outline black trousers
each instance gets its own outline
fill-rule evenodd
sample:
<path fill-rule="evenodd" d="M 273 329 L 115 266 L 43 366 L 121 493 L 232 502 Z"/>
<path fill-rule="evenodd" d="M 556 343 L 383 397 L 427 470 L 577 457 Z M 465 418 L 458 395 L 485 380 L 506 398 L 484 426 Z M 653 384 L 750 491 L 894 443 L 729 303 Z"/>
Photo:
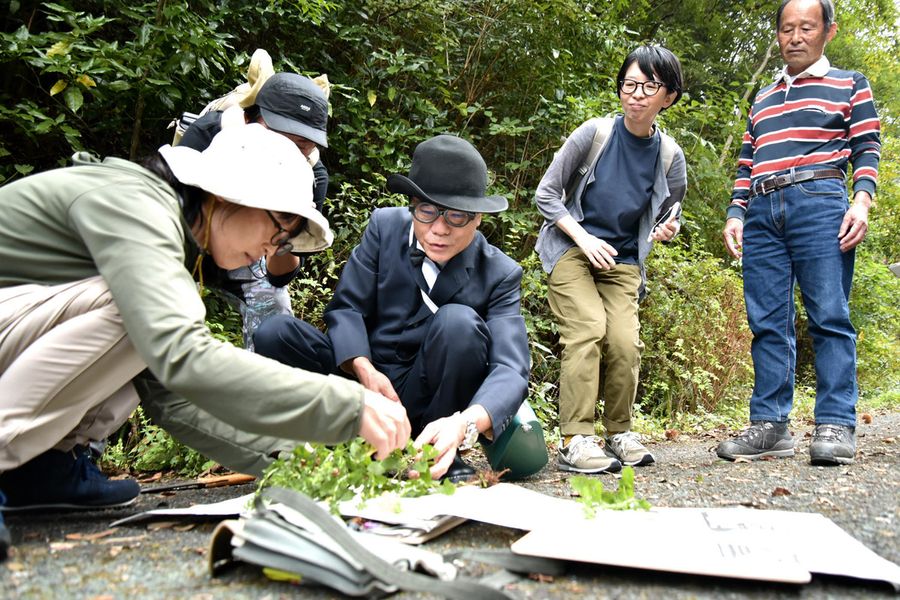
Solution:
<path fill-rule="evenodd" d="M 439 308 L 423 327 L 427 329 L 418 353 L 409 362 L 400 364 L 380 364 L 374 358 L 372 363 L 390 379 L 407 412 L 415 437 L 430 422 L 466 409 L 487 375 L 487 361 L 490 342 L 489 329 L 481 317 L 470 307 L 459 304 L 448 304 Z M 294 367 L 324 374 L 337 374 L 348 376 L 336 364 L 329 337 L 305 321 L 284 315 L 267 318 L 254 334 L 254 344 L 257 353 Z"/>

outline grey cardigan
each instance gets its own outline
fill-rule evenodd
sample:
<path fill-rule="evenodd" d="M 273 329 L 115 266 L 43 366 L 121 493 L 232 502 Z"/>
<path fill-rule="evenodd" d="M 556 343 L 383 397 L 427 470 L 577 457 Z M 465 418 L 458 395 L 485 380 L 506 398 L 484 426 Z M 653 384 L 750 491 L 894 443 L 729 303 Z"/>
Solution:
<path fill-rule="evenodd" d="M 551 272 L 564 252 L 575 245 L 572 239 L 554 224 L 569 213 L 578 223 L 584 219 L 581 199 L 586 186 L 594 180 L 594 169 L 608 142 L 616 134 L 614 127 L 588 172 L 573 192 L 572 198 L 565 198 L 565 185 L 589 152 L 600 118 L 594 118 L 587 121 L 574 130 L 557 153 L 537 187 L 535 201 L 538 209 L 545 219 L 539 233 L 535 248 L 547 273 Z M 642 282 L 640 291 L 642 295 L 646 279 L 644 262 L 652 246 L 647 240 L 655 221 L 662 211 L 675 203 L 683 200 L 687 187 L 686 163 L 683 151 L 676 143 L 676 152 L 668 173 L 664 170 L 661 153 L 657 159 L 655 178 L 650 204 L 647 211 L 641 217 L 638 236 L 638 259 L 641 271 Z M 667 136 L 657 126 L 654 135 Z"/>

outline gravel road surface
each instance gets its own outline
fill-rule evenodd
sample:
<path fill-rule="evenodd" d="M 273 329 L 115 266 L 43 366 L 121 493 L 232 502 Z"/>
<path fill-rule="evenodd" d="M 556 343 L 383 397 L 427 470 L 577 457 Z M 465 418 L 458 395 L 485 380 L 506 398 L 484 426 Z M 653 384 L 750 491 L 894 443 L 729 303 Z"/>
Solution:
<path fill-rule="evenodd" d="M 66 599 L 182 598 L 196 600 L 227 598 L 331 598 L 336 596 L 327 590 L 268 581 L 254 567 L 239 568 L 220 578 L 210 579 L 207 570 L 207 547 L 213 527 L 209 524 L 125 526 L 108 533 L 111 521 L 144 510 L 218 501 L 253 491 L 253 485 L 141 495 L 136 503 L 126 508 L 107 511 L 6 515 L 15 546 L 11 558 L 0 565 L 0 598 Z M 636 493 L 656 506 L 683 507 L 737 506 L 822 513 L 884 558 L 900 564 L 900 413 L 874 414 L 871 423 L 858 426 L 859 450 L 856 464 L 846 467 L 827 468 L 808 465 L 809 423 L 792 425 L 799 446 L 793 459 L 733 464 L 716 459 L 714 445 L 734 432 L 721 430 L 649 444 L 659 462 L 636 470 Z M 520 580 L 506 588 L 516 598 L 833 598 L 897 598 L 894 590 L 886 584 L 815 575 L 812 583 L 804 586 L 783 585 L 661 573 L 574 563 L 566 574 L 549 581 Z M 468 522 L 424 546 L 441 553 L 460 548 L 505 548 L 522 535 L 521 531 Z M 553 453 L 551 465 L 522 485 L 544 493 L 566 497 L 571 494 L 567 475 L 557 470 Z M 465 565 L 467 574 L 482 575 L 482 565 Z M 613 476 L 603 475 L 604 481 L 613 485 Z M 597 544 L 615 544 L 615 540 L 600 540 Z"/>

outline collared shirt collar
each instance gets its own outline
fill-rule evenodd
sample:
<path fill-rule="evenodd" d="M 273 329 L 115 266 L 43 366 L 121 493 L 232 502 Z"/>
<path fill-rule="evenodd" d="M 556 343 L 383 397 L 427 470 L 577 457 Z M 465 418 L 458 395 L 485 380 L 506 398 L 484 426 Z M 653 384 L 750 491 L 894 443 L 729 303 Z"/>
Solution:
<path fill-rule="evenodd" d="M 787 71 L 787 67 L 785 64 L 776 81 L 782 81 L 789 82 L 796 78 L 817 77 L 824 77 L 828 72 L 830 68 L 830 61 L 823 55 L 814 63 L 795 77 L 790 76 Z"/>

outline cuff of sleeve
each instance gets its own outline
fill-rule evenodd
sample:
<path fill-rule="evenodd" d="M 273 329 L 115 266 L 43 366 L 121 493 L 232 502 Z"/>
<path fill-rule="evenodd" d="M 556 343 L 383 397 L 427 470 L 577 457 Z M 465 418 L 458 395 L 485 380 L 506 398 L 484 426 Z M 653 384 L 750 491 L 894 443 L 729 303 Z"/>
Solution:
<path fill-rule="evenodd" d="M 854 196 L 856 192 L 864 191 L 868 193 L 874 199 L 875 195 L 876 185 L 871 179 L 864 178 L 866 179 L 860 179 L 854 182 L 853 187 Z"/>
<path fill-rule="evenodd" d="M 726 214 L 726 219 L 737 218 L 743 222 L 746 209 L 740 206 L 732 205 L 727 208 Z"/>
<path fill-rule="evenodd" d="M 352 430 L 349 436 L 346 437 L 348 440 L 358 436 L 361 429 L 364 413 L 365 401 L 365 396 L 366 390 L 362 385 L 355 382 L 349 382 L 357 385 L 359 389 L 359 394 L 356 403 L 356 413 L 352 421 Z M 331 377 L 340 377 L 332 375 Z"/>
<path fill-rule="evenodd" d="M 272 286 L 277 288 L 286 286 L 300 273 L 301 264 L 298 264 L 293 270 L 287 273 L 276 275 L 271 273 L 267 273 L 267 279 Z"/>
<path fill-rule="evenodd" d="M 544 218 L 550 225 L 554 225 L 565 216 L 571 214 L 565 209 L 562 210 L 551 213 L 544 213 Z"/>

